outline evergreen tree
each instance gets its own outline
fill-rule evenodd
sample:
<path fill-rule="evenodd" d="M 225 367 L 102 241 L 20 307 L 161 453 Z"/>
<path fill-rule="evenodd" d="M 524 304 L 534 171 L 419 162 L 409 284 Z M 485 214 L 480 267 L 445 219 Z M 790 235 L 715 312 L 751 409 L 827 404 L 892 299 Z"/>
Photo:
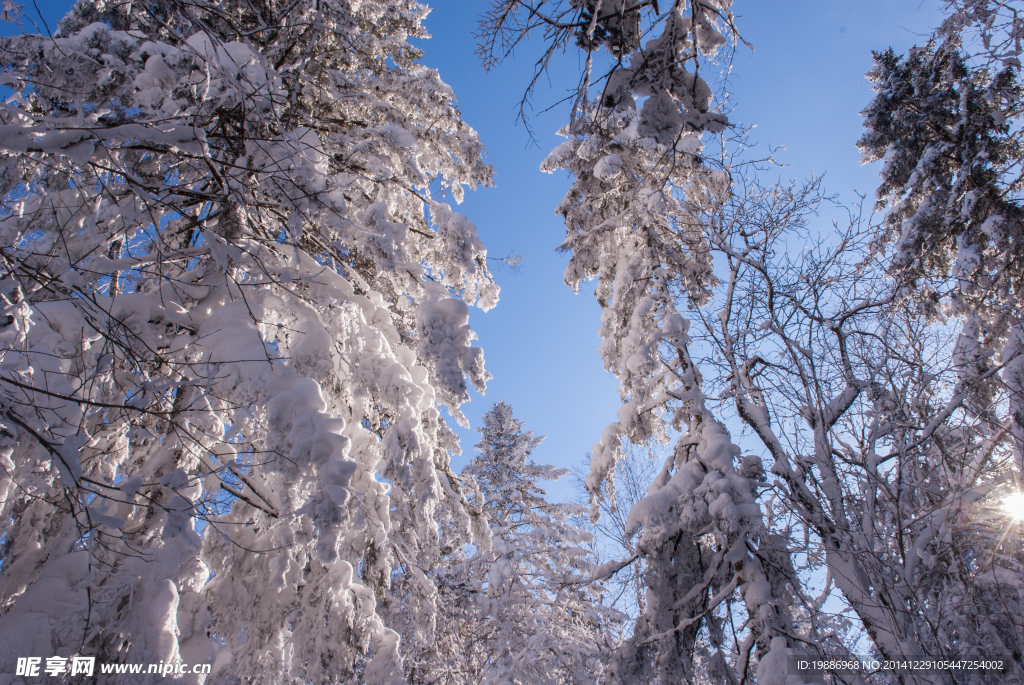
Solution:
<path fill-rule="evenodd" d="M 586 545 L 591 535 L 572 523 L 572 518 L 584 513 L 579 505 L 548 503 L 542 482 L 562 478 L 569 470 L 534 463 L 530 455 L 543 439 L 523 430 L 523 423 L 514 418 L 510 405 L 500 402 L 484 415 L 477 455 L 462 473 L 475 479 L 481 492 L 492 535 L 490 552 L 478 556 L 470 566 L 481 583 L 475 606 L 483 619 L 486 682 L 556 683 L 561 682 L 588 683 L 596 678 L 611 647 L 605 622 L 615 615 L 604 610 L 595 589 L 586 584 L 593 575 L 592 555 Z"/>
<path fill-rule="evenodd" d="M 568 138 L 545 159 L 541 170 L 570 172 L 573 185 L 555 211 L 564 218 L 566 233 L 560 249 L 571 255 L 564 281 L 576 290 L 585 279 L 597 279 L 595 294 L 602 308 L 599 351 L 606 369 L 617 376 L 622 407 L 594 445 L 587 485 L 597 516 L 599 504 L 614 491 L 605 485 L 626 453 L 625 443 L 669 442 L 672 433 L 683 432 L 645 497 L 630 511 L 628 534 L 637 536 L 636 555 L 600 569 L 604 577 L 642 558 L 648 601 L 631 638 L 617 651 L 612 682 L 743 682 L 771 650 L 781 660 L 802 640 L 814 644 L 814 636 L 795 637 L 790 610 L 795 583 L 787 549 L 767 532 L 755 496 L 759 483 L 735 462 L 741 451 L 705 404 L 702 376 L 690 358 L 690 320 L 682 312 L 708 303 L 716 285 L 708 224 L 731 194 L 730 160 L 705 153 L 708 142 L 729 129 L 728 117 L 712 86 L 717 62 L 737 40 L 730 0 L 677 0 L 668 3 L 570 0 L 539 5 L 527 0 L 499 0 L 482 22 L 484 57 L 507 53 L 535 26 L 546 32 L 547 48 L 537 67 L 542 72 L 555 50 L 575 44 L 583 53 L 584 70 L 563 135 Z M 732 615 L 749 616 L 739 637 L 724 630 Z M 599 76 L 603 49 L 609 69 Z"/>
<path fill-rule="evenodd" d="M 0 671 L 14 672 L 14 657 L 85 654 L 106 662 L 216 662 L 214 681 L 347 683 L 357 668 L 366 682 L 399 682 L 402 674 L 398 635 L 384 624 L 380 608 L 395 565 L 426 570 L 440 553 L 442 511 L 456 524 L 445 532 L 445 544 L 470 543 L 471 515 L 448 457 L 459 448 L 438 407 L 464 421 L 458 407 L 489 378 L 468 324 L 469 304 L 490 308 L 498 299 L 474 225 L 443 201 L 492 180 L 475 133 L 462 123 L 454 96 L 435 71 L 422 67 L 409 38 L 424 37 L 425 7 L 411 0 L 266 2 L 169 0 L 127 3 L 80 1 L 51 36 L 27 35 L 4 39 L 0 55 L 3 83 L 15 93 L 0 106 L 0 287 L 5 315 L 0 332 L 0 538 L 2 545 L 0 634 L 17 637 L 0 658 Z M 415 618 L 427 633 L 433 629 L 433 589 L 421 586 Z"/>
<path fill-rule="evenodd" d="M 610 625 L 620 619 L 619 613 L 601 605 L 601 586 L 589 584 L 595 570 L 589 548 L 590 534 L 573 524 L 572 519 L 586 512 L 582 506 L 547 502 L 542 482 L 560 478 L 569 471 L 533 462 L 530 456 L 542 439 L 523 429 L 523 423 L 514 418 L 510 405 L 500 402 L 484 415 L 477 455 L 461 474 L 479 490 L 473 499 L 485 512 L 491 533 L 490 545 L 470 549 L 452 549 L 446 563 L 432 574 L 438 590 L 445 636 L 411 660 L 421 663 L 416 682 L 471 683 L 594 683 L 604 670 L 612 650 Z"/>
<path fill-rule="evenodd" d="M 625 531 L 635 537 L 635 555 L 600 570 L 604 575 L 642 559 L 648 594 L 643 613 L 613 663 L 614 683 L 722 682 L 797 683 L 805 678 L 787 672 L 787 657 L 799 649 L 823 656 L 849 654 L 846 622 L 823 608 L 840 595 L 881 655 L 1020 654 L 1022 548 L 999 499 L 1020 484 L 1024 347 L 1020 324 L 1020 60 L 1020 3 L 997 0 L 955 0 L 934 42 L 904 59 L 883 55 L 874 73 L 880 93 L 868 111 L 867 159 L 885 159 L 880 206 L 889 209 L 881 236 L 854 216 L 849 226 L 815 231 L 808 226 L 822 200 L 816 179 L 801 185 L 760 186 L 739 142 L 720 135 L 728 128 L 724 99 L 715 99 L 716 61 L 737 38 L 729 0 L 655 2 L 498 0 L 483 22 L 485 58 L 500 56 L 538 28 L 548 39 L 536 73 L 544 72 L 554 52 L 575 44 L 584 70 L 561 143 L 541 168 L 569 171 L 574 183 L 556 211 L 565 218 L 569 286 L 593 277 L 602 311 L 600 355 L 618 381 L 623 407 L 595 444 L 587 485 L 596 506 L 614 490 L 605 486 L 631 444 L 676 443 L 646 496 L 631 508 Z M 753 454 L 743 457 L 720 421 L 731 411 L 756 437 L 769 465 Z M 949 311 L 962 319 L 947 328 L 934 319 Z M 902 682 L 928 682 L 929 676 L 903 672 Z M 799 240 L 808 246 L 797 256 L 786 246 Z M 823 590 L 811 592 L 815 578 L 826 578 Z"/>
<path fill-rule="evenodd" d="M 864 112 L 866 132 L 859 144 L 867 160 L 884 160 L 878 192 L 878 208 L 887 210 L 878 244 L 895 244 L 896 253 L 890 269 L 907 295 L 923 303 L 933 317 L 950 312 L 965 322 L 959 350 L 963 389 L 972 394 L 973 412 L 984 413 L 998 390 L 997 364 L 1002 366 L 1001 379 L 1009 390 L 1009 428 L 1013 436 L 1017 471 L 1024 474 L 1024 328 L 1019 309 L 1024 292 L 1024 180 L 1018 167 L 1024 150 L 1020 120 L 1024 98 L 1021 67 L 1020 3 L 989 0 L 959 0 L 948 3 L 948 15 L 924 47 L 914 47 L 904 57 L 891 50 L 875 53 L 875 67 L 869 75 L 877 94 Z"/>
<path fill-rule="evenodd" d="M 947 3 L 947 15 L 925 45 L 900 56 L 891 50 L 874 53 L 875 65 L 869 75 L 877 94 L 864 112 L 866 132 L 859 143 L 867 161 L 883 160 L 876 208 L 887 210 L 873 249 L 893 251 L 887 269 L 901 299 L 913 304 L 931 320 L 955 319 L 959 331 L 951 357 L 957 380 L 945 406 L 935 406 L 931 426 L 913 443 L 943 456 L 943 468 L 930 480 L 928 525 L 913 551 L 929 564 L 924 571 L 915 560 L 908 566 L 921 574 L 929 595 L 919 603 L 928 625 L 914 626 L 915 639 L 932 651 L 1008 653 L 1018 663 L 1007 678 L 1015 683 L 1024 679 L 1024 604 L 1018 592 L 1024 585 L 1024 555 L 1011 530 L 986 532 L 1000 540 L 998 551 L 989 538 L 947 529 L 950 513 L 990 492 L 1018 493 L 1024 480 L 1024 329 L 1020 307 L 1024 296 L 1024 180 L 1021 176 L 1023 92 L 1020 3 L 991 0 L 954 0 Z M 976 486 L 976 492 L 960 493 L 967 483 Z"/>

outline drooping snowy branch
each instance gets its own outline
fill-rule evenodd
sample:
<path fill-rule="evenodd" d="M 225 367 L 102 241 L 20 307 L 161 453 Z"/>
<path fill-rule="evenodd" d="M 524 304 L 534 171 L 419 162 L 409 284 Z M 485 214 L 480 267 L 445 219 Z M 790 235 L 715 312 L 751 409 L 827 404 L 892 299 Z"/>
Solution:
<path fill-rule="evenodd" d="M 597 514 L 627 440 L 635 445 L 669 440 L 673 431 L 683 432 L 647 494 L 629 513 L 627 534 L 636 536 L 634 561 L 641 562 L 648 596 L 632 636 L 618 651 L 613 668 L 614 682 L 742 682 L 753 678 L 758 664 L 782 661 L 803 641 L 816 651 L 816 635 L 797 629 L 791 608 L 798 583 L 784 542 L 768 532 L 756 496 L 763 485 L 753 464 L 736 464 L 741 452 L 706 404 L 701 374 L 691 359 L 690 323 L 682 308 L 706 303 L 716 285 L 707 222 L 731 195 L 731 180 L 727 163 L 704 154 L 708 138 L 726 131 L 729 122 L 705 75 L 718 73 L 714 61 L 736 37 L 729 2 L 678 1 L 661 10 L 657 3 L 497 3 L 483 23 L 487 56 L 514 45 L 532 29 L 543 30 L 548 48 L 537 67 L 544 69 L 553 51 L 573 39 L 587 60 L 568 124 L 559 132 L 569 138 L 546 158 L 543 171 L 568 170 L 574 183 L 556 211 L 565 219 L 567 235 L 561 249 L 571 254 L 565 282 L 576 289 L 585 279 L 597 279 L 596 295 L 602 307 L 600 353 L 607 369 L 618 377 L 623 407 L 595 444 L 587 484 Z M 612 574 L 631 561 L 609 562 L 600 573 Z M 611 65 L 604 76 L 594 74 L 602 60 Z"/>
<path fill-rule="evenodd" d="M 0 287 L 5 309 L 0 352 L 3 561 L 1 622 L 15 621 L 51 654 L 93 654 L 107 661 L 217 661 L 219 677 L 279 682 L 343 682 L 369 650 L 366 682 L 391 682 L 402 675 L 397 635 L 385 626 L 376 608 L 403 553 L 425 567 L 440 553 L 435 510 L 452 509 L 465 541 L 472 541 L 470 515 L 447 461 L 459 444 L 438 410 L 443 405 L 459 420 L 469 384 L 481 390 L 489 377 L 468 322 L 468 304 L 489 308 L 498 299 L 474 225 L 443 201 L 492 180 L 475 133 L 462 123 L 452 92 L 433 71 L 420 66 L 409 38 L 423 35 L 424 7 L 414 2 L 204 3 L 174 0 L 162 3 L 78 3 L 54 35 L 6 38 L 0 56 L 3 81 L 16 94 L 0 107 Z"/>

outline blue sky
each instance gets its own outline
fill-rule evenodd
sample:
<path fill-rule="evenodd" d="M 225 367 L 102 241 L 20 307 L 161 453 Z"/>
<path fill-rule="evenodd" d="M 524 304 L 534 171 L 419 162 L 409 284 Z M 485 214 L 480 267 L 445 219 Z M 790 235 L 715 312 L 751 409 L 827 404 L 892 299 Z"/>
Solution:
<path fill-rule="evenodd" d="M 457 94 L 464 119 L 478 131 L 496 171 L 497 187 L 468 194 L 459 210 L 471 217 L 491 255 L 524 254 L 522 273 L 497 272 L 502 289 L 500 304 L 488 313 L 472 312 L 471 324 L 480 337 L 488 369 L 494 376 L 484 397 L 476 395 L 464 410 L 475 426 L 491 404 L 503 398 L 531 431 L 548 437 L 535 454 L 536 461 L 568 467 L 581 460 L 620 407 L 614 378 L 604 371 L 597 349 L 600 310 L 588 288 L 575 297 L 562 280 L 568 257 L 554 252 L 564 236 L 563 223 L 553 212 L 569 185 L 567 177 L 542 173 L 537 169 L 549 150 L 562 141 L 555 133 L 568 119 L 565 106 L 541 114 L 573 85 L 578 62 L 570 54 L 537 93 L 531 125 L 539 141 L 532 147 L 523 125 L 516 126 L 517 106 L 530 77 L 540 41 L 523 45 L 509 62 L 486 74 L 474 57 L 476 15 L 486 4 L 452 0 L 436 2 L 425 24 L 434 38 L 423 43 L 426 65 L 436 68 Z M 740 46 L 733 64 L 730 93 L 735 123 L 757 126 L 751 134 L 760 150 L 785 145 L 775 158 L 789 166 L 778 170 L 783 179 L 824 173 L 826 190 L 852 202 L 855 190 L 872 197 L 877 181 L 878 166 L 861 166 L 855 143 L 861 133 L 861 111 L 873 96 L 864 74 L 871 68 L 871 51 L 892 47 L 900 52 L 920 42 L 941 19 L 940 2 L 911 0 L 784 0 L 780 2 L 734 0 L 738 29 L 755 51 Z M 574 495 L 565 481 L 549 489 L 556 498 L 567 499 Z M 467 458 L 478 435 L 460 430 Z M 822 226 L 830 226 L 829 216 L 822 216 Z"/>
<path fill-rule="evenodd" d="M 473 311 L 471 319 L 493 378 L 484 397 L 476 394 L 464 410 L 474 426 L 495 401 L 504 399 L 531 431 L 548 437 L 535 454 L 536 461 L 569 467 L 581 460 L 619 408 L 615 380 L 604 371 L 597 352 L 600 309 L 587 288 L 577 296 L 562 282 L 567 257 L 554 252 L 565 231 L 554 210 L 569 184 L 567 177 L 540 173 L 539 164 L 560 139 L 555 134 L 568 117 L 564 106 L 542 114 L 572 86 L 579 64 L 568 54 L 538 91 L 531 123 L 538 138 L 533 146 L 524 127 L 516 124 L 517 104 L 530 78 L 539 40 L 526 43 L 509 61 L 487 74 L 475 56 L 476 14 L 488 7 L 483 0 L 436 1 L 425 25 L 434 37 L 422 43 L 425 64 L 436 69 L 455 91 L 465 120 L 479 132 L 496 172 L 497 187 L 468 194 L 459 211 L 471 217 L 492 256 L 521 253 L 525 261 L 519 274 L 496 270 L 502 289 L 500 304 L 490 312 Z M 855 143 L 861 132 L 860 112 L 872 95 L 864 75 L 871 65 L 870 51 L 892 46 L 899 52 L 921 41 L 941 18 L 939 0 L 781 0 L 734 0 L 739 30 L 755 51 L 740 47 L 733 65 L 730 91 L 734 122 L 757 126 L 751 137 L 761 148 L 786 145 L 775 157 L 789 166 L 779 171 L 784 178 L 826 173 L 825 188 L 851 201 L 855 190 L 872 196 L 878 168 L 861 166 Z M 44 0 L 38 5 L 52 30 L 71 2 Z M 471 456 L 478 434 L 460 429 L 465 456 L 454 460 L 459 469 Z M 563 482 L 550 489 L 558 499 L 572 498 L 570 484 Z M 31 17 L 36 13 L 30 2 L 24 11 Z"/>

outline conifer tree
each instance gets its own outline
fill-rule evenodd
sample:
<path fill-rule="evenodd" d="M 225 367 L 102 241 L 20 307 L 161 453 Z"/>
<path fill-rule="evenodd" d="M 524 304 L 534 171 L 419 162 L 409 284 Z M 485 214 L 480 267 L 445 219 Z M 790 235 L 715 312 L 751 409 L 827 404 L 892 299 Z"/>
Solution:
<path fill-rule="evenodd" d="M 448 457 L 459 445 L 438 409 L 444 405 L 458 421 L 470 385 L 482 390 L 488 377 L 468 322 L 470 304 L 490 308 L 498 299 L 474 225 L 444 201 L 492 179 L 476 134 L 462 122 L 451 89 L 417 61 L 425 7 L 411 0 L 262 2 L 170 0 L 124 3 L 80 1 L 51 36 L 27 35 L 3 39 L 0 74 L 13 95 L 0 105 L 0 292 L 5 318 L 0 325 L 0 538 L 2 545 L 0 634 L 18 637 L 0 659 L 0 671 L 14 671 L 15 656 L 95 656 L 102 662 L 216 662 L 215 681 L 330 683 L 349 681 L 357 668 L 366 683 L 400 682 L 402 674 L 398 634 L 385 625 L 379 610 L 395 566 L 427 570 L 442 544 L 435 518 L 451 514 L 445 544 L 468 544 L 472 518 Z M 416 620 L 432 631 L 434 592 L 421 585 Z"/>
<path fill-rule="evenodd" d="M 924 570 L 914 558 L 907 575 L 919 574 L 930 595 L 919 603 L 928 623 L 914 629 L 916 640 L 930 649 L 1010 654 L 1015 665 L 1004 674 L 1008 682 L 1024 682 L 1024 550 L 1013 526 L 1003 531 L 982 528 L 990 535 L 970 536 L 967 530 L 948 531 L 951 512 L 966 509 L 963 500 L 986 502 L 989 492 L 1017 498 L 1024 487 L 1024 323 L 1020 311 L 1024 293 L 1024 183 L 1020 174 L 1024 88 L 1021 67 L 1021 3 L 992 0 L 950 0 L 943 21 L 924 44 L 900 55 L 892 50 L 876 52 L 870 78 L 877 94 L 864 112 L 866 132 L 859 143 L 867 161 L 883 161 L 876 208 L 886 212 L 873 249 L 888 249 L 894 254 L 886 269 L 902 299 L 918 308 L 930 321 L 954 321 L 958 333 L 951 357 L 956 379 L 945 406 L 936 406 L 929 426 L 914 443 L 944 456 L 946 464 L 928 486 L 931 513 L 920 517 L 927 524 L 912 553 L 927 563 Z"/>
<path fill-rule="evenodd" d="M 662 470 L 626 519 L 637 552 L 600 574 L 642 561 L 649 600 L 613 664 L 613 683 L 722 682 L 797 683 L 805 677 L 787 672 L 787 657 L 799 650 L 823 656 L 849 654 L 847 621 L 824 610 L 829 599 L 845 603 L 880 656 L 994 653 L 1020 658 L 1022 559 L 1017 524 L 1000 508 L 1001 497 L 1020 488 L 1022 369 L 1020 314 L 1020 7 L 1001 0 L 952 0 L 948 19 L 925 49 L 880 56 L 873 77 L 880 93 L 867 111 L 866 159 L 885 159 L 879 209 L 889 210 L 879 233 L 853 209 L 849 226 L 809 228 L 822 201 L 819 183 L 761 186 L 738 139 L 729 140 L 725 93 L 715 88 L 716 62 L 738 38 L 729 0 L 655 2 L 498 0 L 482 23 L 484 59 L 501 58 L 534 30 L 547 38 L 536 72 L 543 73 L 556 50 L 577 47 L 584 67 L 561 143 L 541 166 L 546 171 L 567 170 L 574 183 L 555 211 L 565 219 L 566 283 L 574 288 L 593 277 L 602 311 L 599 354 L 618 380 L 623 407 L 595 444 L 587 485 L 596 506 L 615 491 L 605 486 L 631 444 L 675 441 Z M 743 456 L 721 422 L 730 413 L 754 434 L 758 455 Z M 932 682 L 926 674 L 902 673 L 901 682 Z M 945 327 L 935 320 L 950 312 L 962 320 Z M 789 240 L 808 245 L 798 256 L 786 247 Z M 827 579 L 821 591 L 810 592 L 815 576 Z"/>
<path fill-rule="evenodd" d="M 461 475 L 477 491 L 472 500 L 482 508 L 490 529 L 490 543 L 471 549 L 452 549 L 445 563 L 432 574 L 439 594 L 440 620 L 445 624 L 445 636 L 408 661 L 421 664 L 414 682 L 467 683 L 594 683 L 604 671 L 613 648 L 611 626 L 620 619 L 619 613 L 601 604 L 601 585 L 590 584 L 595 569 L 588 543 L 591 535 L 574 524 L 572 519 L 585 513 L 584 506 L 550 503 L 542 483 L 568 474 L 567 470 L 535 463 L 530 456 L 543 439 L 523 429 L 524 423 L 514 418 L 511 407 L 502 400 L 484 415 L 476 455 Z"/>
<path fill-rule="evenodd" d="M 877 94 L 864 112 L 866 132 L 859 143 L 867 161 L 884 160 L 878 192 L 878 209 L 887 209 L 878 244 L 895 246 L 895 256 L 889 269 L 906 295 L 921 302 L 933 317 L 951 313 L 965 323 L 959 346 L 963 388 L 970 393 L 976 414 L 990 404 L 1000 380 L 1009 388 L 1009 430 L 1013 436 L 1017 473 L 1024 473 L 1024 330 L 1019 309 L 1024 292 L 1024 209 L 1021 204 L 1024 181 L 1018 171 L 1024 145 L 1020 123 L 1024 93 L 1021 66 L 1021 8 L 1018 3 L 989 0 L 957 0 L 949 3 L 947 16 L 925 45 L 900 56 L 890 49 L 874 53 L 875 67 L 869 75 Z"/>
<path fill-rule="evenodd" d="M 565 240 L 559 248 L 571 255 L 564 282 L 576 290 L 585 279 L 597 279 L 595 294 L 602 308 L 599 351 L 606 369 L 617 377 L 623 407 L 594 444 L 587 484 L 595 508 L 614 491 L 606 485 L 630 444 L 665 442 L 682 432 L 646 496 L 630 511 L 628 534 L 637 536 L 636 555 L 600 569 L 602 577 L 642 558 L 649 599 L 630 639 L 617 651 L 612 682 L 739 682 L 752 676 L 758 660 L 779 661 L 800 645 L 791 626 L 794 583 L 787 549 L 766 531 L 757 501 L 757 472 L 742 470 L 736 460 L 741 452 L 705 403 L 702 376 L 690 358 L 690 322 L 684 308 L 707 305 L 715 286 L 708 221 L 731 196 L 730 160 L 704 152 L 708 142 L 729 129 L 729 118 L 712 85 L 717 63 L 737 40 L 730 0 L 676 0 L 669 3 L 571 0 L 543 5 L 527 0 L 499 0 L 482 22 L 484 58 L 505 54 L 535 28 L 545 32 L 546 50 L 536 67 L 543 72 L 555 50 L 572 45 L 582 50 L 584 68 L 567 123 L 559 132 L 567 138 L 541 164 L 544 172 L 569 171 L 574 182 L 555 212 L 565 219 Z M 723 629 L 732 614 L 749 616 L 739 637 Z"/>

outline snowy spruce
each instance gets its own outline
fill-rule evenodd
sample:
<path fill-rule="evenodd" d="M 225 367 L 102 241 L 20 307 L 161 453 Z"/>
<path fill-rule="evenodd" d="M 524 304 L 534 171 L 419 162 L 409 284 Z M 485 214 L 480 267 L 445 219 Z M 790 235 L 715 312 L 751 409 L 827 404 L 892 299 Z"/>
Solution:
<path fill-rule="evenodd" d="M 535 463 L 530 456 L 542 439 L 523 429 L 509 405 L 501 401 L 485 414 L 476 456 L 461 473 L 472 490 L 471 504 L 478 507 L 489 527 L 489 540 L 478 536 L 475 547 L 444 547 L 442 558 L 429 577 L 437 592 L 438 623 L 446 628 L 429 641 L 415 635 L 416 625 L 410 621 L 403 632 L 411 649 L 406 661 L 412 683 L 528 683 L 543 684 L 600 682 L 614 647 L 613 630 L 624 616 L 602 602 L 604 587 L 592 581 L 595 568 L 591 534 L 577 525 L 587 512 L 585 505 L 549 503 L 542 485 L 567 475 L 568 470 Z"/>
<path fill-rule="evenodd" d="M 380 603 L 398 565 L 415 574 L 440 555 L 439 511 L 454 517 L 443 544 L 472 541 L 472 510 L 448 458 L 459 449 L 440 408 L 459 419 L 471 385 L 482 391 L 489 377 L 468 322 L 470 305 L 491 308 L 498 294 L 473 224 L 435 196 L 455 197 L 492 179 L 477 137 L 461 120 L 453 94 L 435 72 L 419 65 L 409 38 L 423 35 L 424 8 L 413 2 L 193 3 L 78 3 L 51 38 L 27 34 L 4 43 L 4 84 L 16 93 L 3 107 L 3 298 L 3 565 L 1 634 L 9 637 L 1 670 L 18 654 L 89 654 L 107 662 L 213 662 L 215 682 L 296 682 L 402 682 L 399 635 L 383 622 Z M 434 631 L 435 591 L 423 584 L 414 598 L 422 631 Z"/>

